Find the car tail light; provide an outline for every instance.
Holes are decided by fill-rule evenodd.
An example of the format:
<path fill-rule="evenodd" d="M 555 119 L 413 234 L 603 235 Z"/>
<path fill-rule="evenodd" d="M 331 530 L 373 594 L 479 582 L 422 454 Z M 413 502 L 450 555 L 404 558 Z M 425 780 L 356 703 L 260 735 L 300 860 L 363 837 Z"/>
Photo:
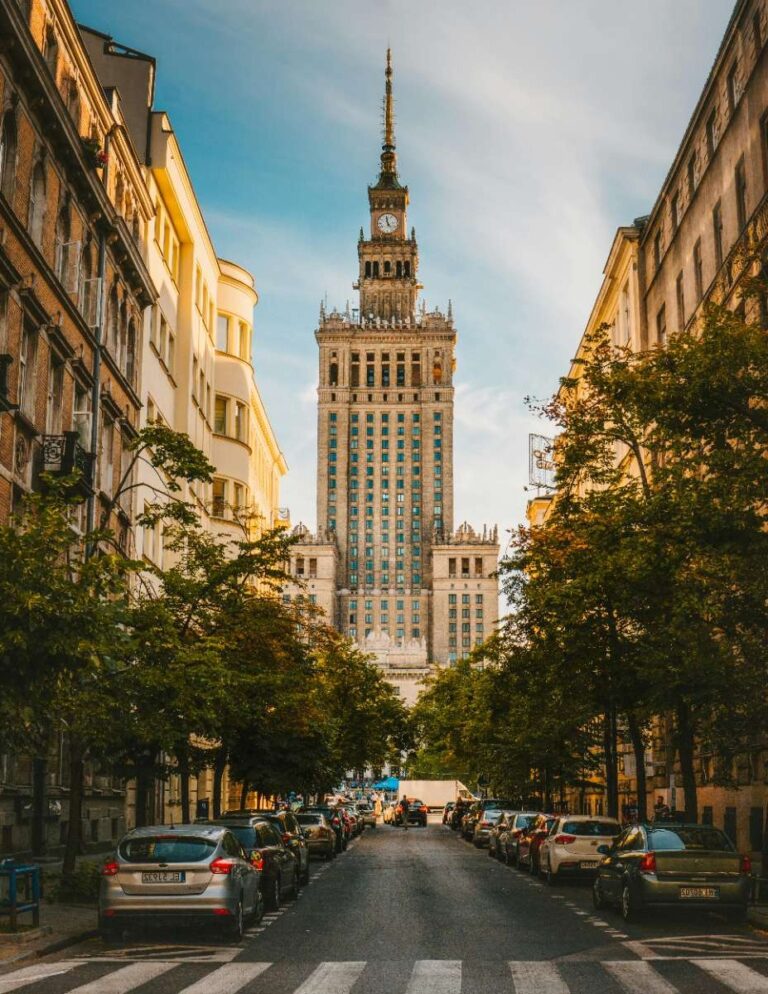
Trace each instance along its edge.
<path fill-rule="evenodd" d="M 235 864 L 234 860 L 221 857 L 218 857 L 209 864 L 210 873 L 223 875 L 232 873 Z"/>
<path fill-rule="evenodd" d="M 334 817 L 332 820 L 332 824 L 335 825 L 339 825 L 339 821 L 338 817 Z"/>
<path fill-rule="evenodd" d="M 428 813 L 428 809 L 426 805 L 422 805 L 419 809 L 420 812 L 424 813 Z"/>
<path fill-rule="evenodd" d="M 263 856 L 260 852 L 254 851 L 251 856 L 251 860 L 250 861 L 252 866 L 259 871 L 263 870 L 264 864 L 264 860 Z"/>
<path fill-rule="evenodd" d="M 638 872 L 643 873 L 655 873 L 657 868 L 656 861 L 656 856 L 654 852 L 651 852 L 644 855 L 641 859 L 638 865 Z"/>
<path fill-rule="evenodd" d="M 480 824 L 482 828 L 483 827 L 489 828 L 493 826 L 493 822 L 488 821 L 486 820 L 482 820 Z"/>
<path fill-rule="evenodd" d="M 554 837 L 554 843 L 560 845 L 565 845 L 573 843 L 576 841 L 576 836 L 568 834 L 560 834 Z"/>
<path fill-rule="evenodd" d="M 230 910 L 226 908 L 213 908 L 213 915 L 222 917 L 225 916 L 230 916 L 231 914 Z"/>
<path fill-rule="evenodd" d="M 105 862 L 101 869 L 101 874 L 105 876 L 113 876 L 118 873 L 120 868 L 118 863 L 113 860 Z"/>
<path fill-rule="evenodd" d="M 522 829 L 513 829 L 511 833 L 512 837 L 519 837 L 522 833 Z"/>
<path fill-rule="evenodd" d="M 751 860 L 750 856 L 745 854 L 741 856 L 740 873 L 747 875 L 751 874 L 752 867 Z"/>

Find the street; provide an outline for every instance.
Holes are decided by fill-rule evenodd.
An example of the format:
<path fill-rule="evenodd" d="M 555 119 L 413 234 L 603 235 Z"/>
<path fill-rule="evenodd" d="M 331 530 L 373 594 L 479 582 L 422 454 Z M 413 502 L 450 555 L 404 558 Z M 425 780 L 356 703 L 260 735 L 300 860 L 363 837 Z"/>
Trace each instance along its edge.
<path fill-rule="evenodd" d="M 524 994 L 720 994 L 730 991 L 768 993 L 768 939 L 747 926 L 732 926 L 714 914 L 690 919 L 667 914 L 626 927 L 617 913 L 593 914 L 588 885 L 573 884 L 554 888 L 491 859 L 436 822 L 433 815 L 427 828 L 404 831 L 383 826 L 367 831 L 335 862 L 313 862 L 311 882 L 297 898 L 249 929 L 240 947 L 208 939 L 198 932 L 129 934 L 124 942 L 110 948 L 97 939 L 0 974 L 0 993 L 22 990 L 30 994 L 364 994 L 484 994 L 491 991 Z"/>

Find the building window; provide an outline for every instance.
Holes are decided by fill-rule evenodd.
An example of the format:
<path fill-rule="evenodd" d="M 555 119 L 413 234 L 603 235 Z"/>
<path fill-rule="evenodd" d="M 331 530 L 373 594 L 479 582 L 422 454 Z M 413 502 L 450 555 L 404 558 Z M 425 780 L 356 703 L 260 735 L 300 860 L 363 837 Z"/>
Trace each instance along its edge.
<path fill-rule="evenodd" d="M 31 419 L 34 420 L 35 392 L 35 367 L 37 352 L 38 335 L 37 331 L 30 327 L 25 325 L 22 338 L 19 361 L 18 401 L 21 412 Z"/>
<path fill-rule="evenodd" d="M 17 130 L 15 117 L 11 111 L 7 111 L 3 117 L 0 129 L 0 191 L 8 201 L 12 203 L 15 184 L 17 149 Z"/>
<path fill-rule="evenodd" d="M 235 423 L 235 438 L 240 441 L 247 442 L 247 410 L 244 404 L 236 402 L 234 411 Z"/>
<path fill-rule="evenodd" d="M 214 517 L 224 517 L 227 501 L 227 481 L 220 478 L 214 478 L 212 488 L 212 507 L 211 512 Z"/>
<path fill-rule="evenodd" d="M 657 272 L 660 267 L 662 255 L 661 240 L 661 232 L 660 230 L 655 233 L 653 244 L 654 262 L 654 267 Z"/>
<path fill-rule="evenodd" d="M 42 247 L 44 222 L 46 213 L 46 188 L 45 169 L 42 162 L 37 162 L 33 170 L 30 192 L 28 219 L 28 229 L 32 239 L 38 247 Z"/>
<path fill-rule="evenodd" d="M 738 224 L 739 232 L 743 230 L 747 222 L 747 191 L 745 162 L 743 156 L 737 164 L 735 170 L 735 186 Z"/>
<path fill-rule="evenodd" d="M 676 281 L 676 294 L 677 314 L 678 330 L 681 331 L 685 328 L 685 310 L 684 287 L 684 275 L 682 271 L 678 274 Z"/>
<path fill-rule="evenodd" d="M 666 343 L 666 320 L 665 305 L 662 305 L 657 314 L 656 321 L 657 341 L 660 346 L 664 346 Z"/>
<path fill-rule="evenodd" d="M 712 213 L 713 233 L 715 254 L 716 266 L 718 269 L 722 266 L 723 260 L 723 227 L 721 202 L 718 200 L 713 209 Z"/>
<path fill-rule="evenodd" d="M 706 134 L 707 148 L 710 159 L 714 156 L 718 141 L 717 126 L 717 108 L 713 108 L 706 123 Z"/>
<path fill-rule="evenodd" d="M 228 399 L 220 395 L 216 395 L 215 402 L 214 427 L 214 431 L 219 434 L 227 434 L 228 409 Z"/>
<path fill-rule="evenodd" d="M 698 239 L 694 246 L 693 256 L 694 266 L 695 288 L 697 303 L 702 300 L 704 291 L 703 272 L 701 244 L 701 239 Z"/>
<path fill-rule="evenodd" d="M 671 199 L 670 212 L 673 233 L 678 230 L 679 224 L 679 193 L 677 191 Z"/>
<path fill-rule="evenodd" d="M 216 331 L 216 348 L 221 351 L 228 351 L 229 318 L 225 315 L 219 314 L 217 318 Z"/>
<path fill-rule="evenodd" d="M 689 199 L 692 200 L 696 190 L 698 169 L 697 154 L 694 150 L 689 159 L 687 167 L 688 187 Z"/>
<path fill-rule="evenodd" d="M 46 432 L 53 435 L 60 434 L 62 429 L 63 392 L 64 378 L 64 363 L 51 353 L 49 368 L 46 410 Z"/>
<path fill-rule="evenodd" d="M 727 90 L 730 112 L 734 112 L 737 104 L 739 95 L 738 88 L 738 62 L 735 61 L 728 72 L 727 79 Z"/>

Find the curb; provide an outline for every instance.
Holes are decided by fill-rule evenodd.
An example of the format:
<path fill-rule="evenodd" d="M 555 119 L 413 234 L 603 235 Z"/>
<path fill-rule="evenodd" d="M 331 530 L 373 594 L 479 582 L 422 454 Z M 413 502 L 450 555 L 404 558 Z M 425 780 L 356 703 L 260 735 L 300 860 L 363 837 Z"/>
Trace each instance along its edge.
<path fill-rule="evenodd" d="M 25 959 L 38 958 L 58 952 L 88 939 L 98 936 L 98 930 L 94 928 L 75 933 L 33 949 L 27 949 L 12 957 L 0 961 L 0 970 L 5 966 Z"/>

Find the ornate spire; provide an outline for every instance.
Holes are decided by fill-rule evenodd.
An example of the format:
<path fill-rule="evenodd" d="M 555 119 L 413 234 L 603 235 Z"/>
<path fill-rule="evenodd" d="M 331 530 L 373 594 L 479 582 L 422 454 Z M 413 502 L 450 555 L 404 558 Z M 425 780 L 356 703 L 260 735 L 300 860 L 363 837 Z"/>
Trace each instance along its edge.
<path fill-rule="evenodd" d="M 381 167 L 379 185 L 395 186 L 399 185 L 397 178 L 397 163 L 394 128 L 394 107 L 392 85 L 393 72 L 392 67 L 391 49 L 388 48 L 385 75 L 384 117 L 384 138 L 381 156 Z"/>

